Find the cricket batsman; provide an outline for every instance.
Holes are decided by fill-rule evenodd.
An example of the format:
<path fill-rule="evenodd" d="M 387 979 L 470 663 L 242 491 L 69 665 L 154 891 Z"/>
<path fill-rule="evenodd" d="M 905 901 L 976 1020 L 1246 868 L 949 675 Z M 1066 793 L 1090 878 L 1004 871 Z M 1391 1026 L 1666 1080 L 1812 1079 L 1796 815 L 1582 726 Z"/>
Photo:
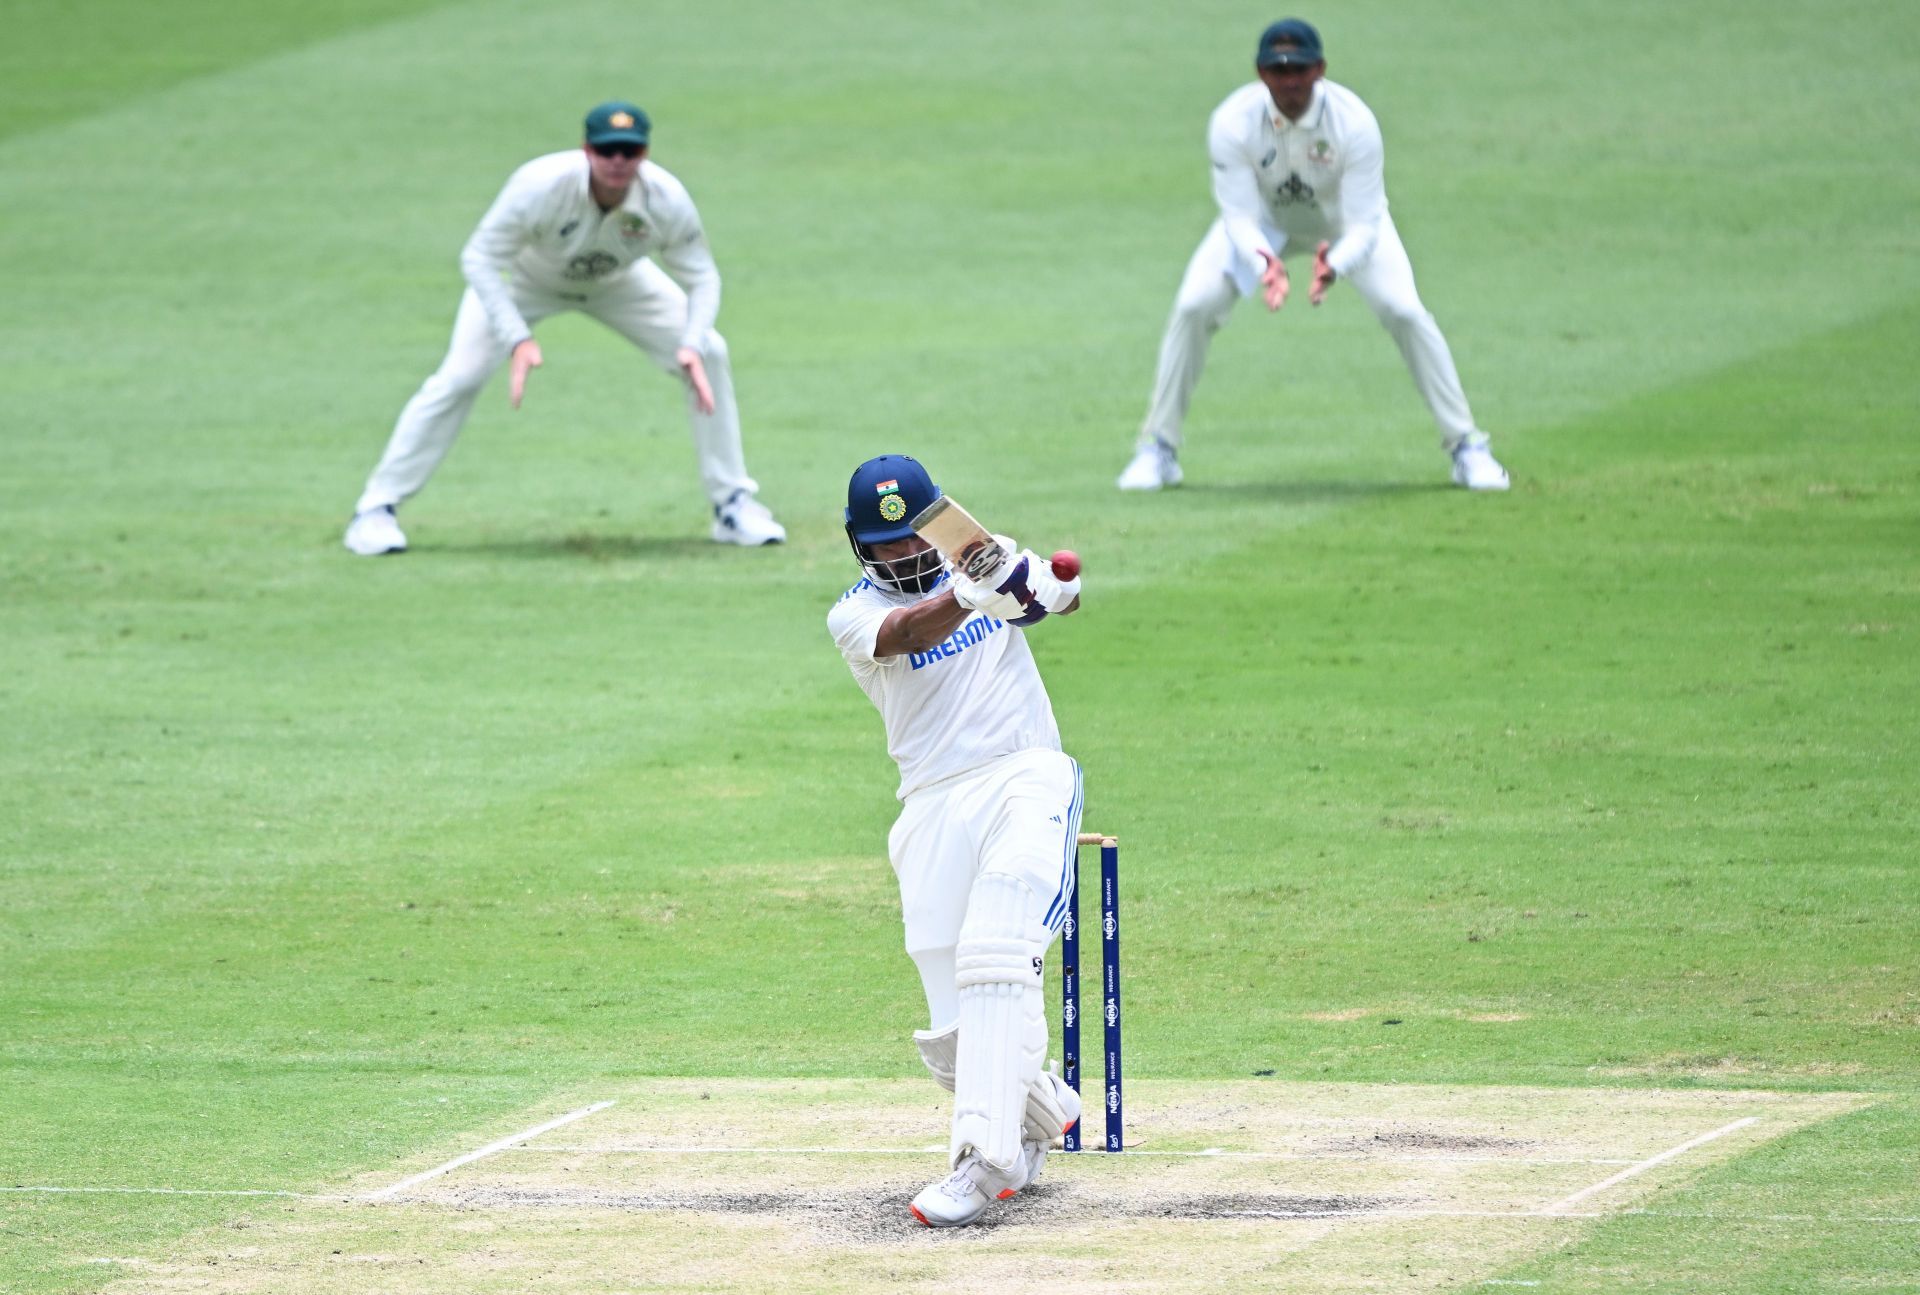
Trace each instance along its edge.
<path fill-rule="evenodd" d="M 933 1079 L 954 1094 L 949 1174 L 920 1191 L 909 1208 L 923 1225 L 964 1226 L 1035 1180 L 1051 1143 L 1080 1119 L 1081 1099 L 1045 1062 L 1048 1038 L 1042 982 L 1044 958 L 1064 919 L 1082 805 L 1080 767 L 1063 752 L 1052 707 L 1024 635 L 1048 617 L 1078 609 L 1080 580 L 1058 578 L 1045 560 L 1000 536 L 1001 563 L 977 580 L 944 565 L 940 555 L 909 523 L 943 494 L 916 459 L 888 454 L 859 465 L 849 484 L 844 526 L 865 577 L 843 594 L 828 616 L 828 627 L 860 686 L 882 715 L 890 754 L 899 767 L 901 812 L 889 835 L 889 856 L 900 890 L 907 952 L 917 966 L 928 1003 L 930 1027 L 913 1035 Z"/>

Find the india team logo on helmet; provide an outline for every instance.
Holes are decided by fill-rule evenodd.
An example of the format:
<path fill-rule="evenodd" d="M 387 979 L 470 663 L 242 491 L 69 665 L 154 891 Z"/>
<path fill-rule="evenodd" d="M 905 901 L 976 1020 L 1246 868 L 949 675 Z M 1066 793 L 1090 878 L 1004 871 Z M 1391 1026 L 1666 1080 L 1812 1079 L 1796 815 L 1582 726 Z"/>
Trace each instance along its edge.
<path fill-rule="evenodd" d="M 924 545 L 912 555 L 882 560 L 874 552 L 875 546 L 900 544 L 916 537 L 909 522 L 942 494 L 923 466 L 911 457 L 891 453 L 870 459 L 857 468 L 849 482 L 844 518 L 848 537 L 861 564 L 875 583 L 898 592 L 927 593 L 942 579 L 943 571 L 937 552 Z"/>

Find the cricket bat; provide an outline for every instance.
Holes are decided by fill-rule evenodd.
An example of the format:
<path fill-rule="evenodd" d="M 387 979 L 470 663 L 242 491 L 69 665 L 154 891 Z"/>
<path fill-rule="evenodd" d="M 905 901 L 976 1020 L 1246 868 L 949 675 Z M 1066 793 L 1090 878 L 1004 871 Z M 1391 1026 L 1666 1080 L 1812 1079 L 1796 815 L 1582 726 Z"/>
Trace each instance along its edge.
<path fill-rule="evenodd" d="M 951 566 L 973 580 L 980 581 L 999 567 L 1008 555 L 993 538 L 966 510 L 948 495 L 935 500 L 909 522 L 913 531 L 932 545 Z"/>

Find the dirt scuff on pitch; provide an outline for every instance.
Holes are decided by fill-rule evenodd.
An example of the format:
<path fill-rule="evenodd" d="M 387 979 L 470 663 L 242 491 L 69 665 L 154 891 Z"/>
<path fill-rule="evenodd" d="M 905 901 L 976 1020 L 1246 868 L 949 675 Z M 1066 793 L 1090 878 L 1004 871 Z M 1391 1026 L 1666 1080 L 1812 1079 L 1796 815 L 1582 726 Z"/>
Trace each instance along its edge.
<path fill-rule="evenodd" d="M 1508 1153 L 1518 1155 L 1539 1148 L 1538 1140 L 1490 1133 L 1468 1133 L 1421 1127 L 1394 1127 L 1367 1134 L 1328 1139 L 1315 1144 L 1315 1150 L 1332 1154 L 1393 1154 L 1415 1152 L 1438 1153 Z"/>

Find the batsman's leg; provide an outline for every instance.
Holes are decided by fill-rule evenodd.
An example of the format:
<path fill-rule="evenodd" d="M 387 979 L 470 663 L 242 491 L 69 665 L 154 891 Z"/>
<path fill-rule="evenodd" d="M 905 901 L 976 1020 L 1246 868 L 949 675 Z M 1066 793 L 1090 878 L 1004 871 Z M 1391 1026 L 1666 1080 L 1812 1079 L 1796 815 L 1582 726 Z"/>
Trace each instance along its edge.
<path fill-rule="evenodd" d="M 952 1153 L 957 1161 L 967 1147 L 975 1148 L 988 1163 L 1004 1170 L 1013 1164 L 1023 1142 L 1038 1136 L 1049 1142 L 1079 1118 L 1078 1098 L 1056 1075 L 1042 1071 L 1048 1037 L 1041 984 L 1045 953 L 1064 917 L 1068 881 L 1075 856 L 1081 801 L 1081 772 L 1070 758 L 1055 751 L 1033 751 L 1012 758 L 985 788 L 979 811 L 988 823 L 960 937 L 956 965 L 960 1015 Z"/>
<path fill-rule="evenodd" d="M 950 1157 L 957 1166 L 969 1147 L 997 1170 L 1013 1173 L 1019 1165 L 1026 1094 L 1041 1074 L 1047 1037 L 1041 984 L 1046 931 L 1038 921 L 1041 901 L 1020 877 L 988 872 L 976 879 L 956 959 L 961 1015 Z"/>
<path fill-rule="evenodd" d="M 1023 1111 L 1021 1137 L 1031 1161 L 1035 1143 L 1044 1155 L 1044 1148 L 1079 1121 L 1081 1105 L 1079 1096 L 1055 1071 L 1042 1071 L 1028 1089 Z M 914 1031 L 913 1038 L 922 1060 L 935 1082 L 947 1092 L 955 1093 L 958 1062 L 959 1025 L 957 1020 L 944 1029 Z"/>

